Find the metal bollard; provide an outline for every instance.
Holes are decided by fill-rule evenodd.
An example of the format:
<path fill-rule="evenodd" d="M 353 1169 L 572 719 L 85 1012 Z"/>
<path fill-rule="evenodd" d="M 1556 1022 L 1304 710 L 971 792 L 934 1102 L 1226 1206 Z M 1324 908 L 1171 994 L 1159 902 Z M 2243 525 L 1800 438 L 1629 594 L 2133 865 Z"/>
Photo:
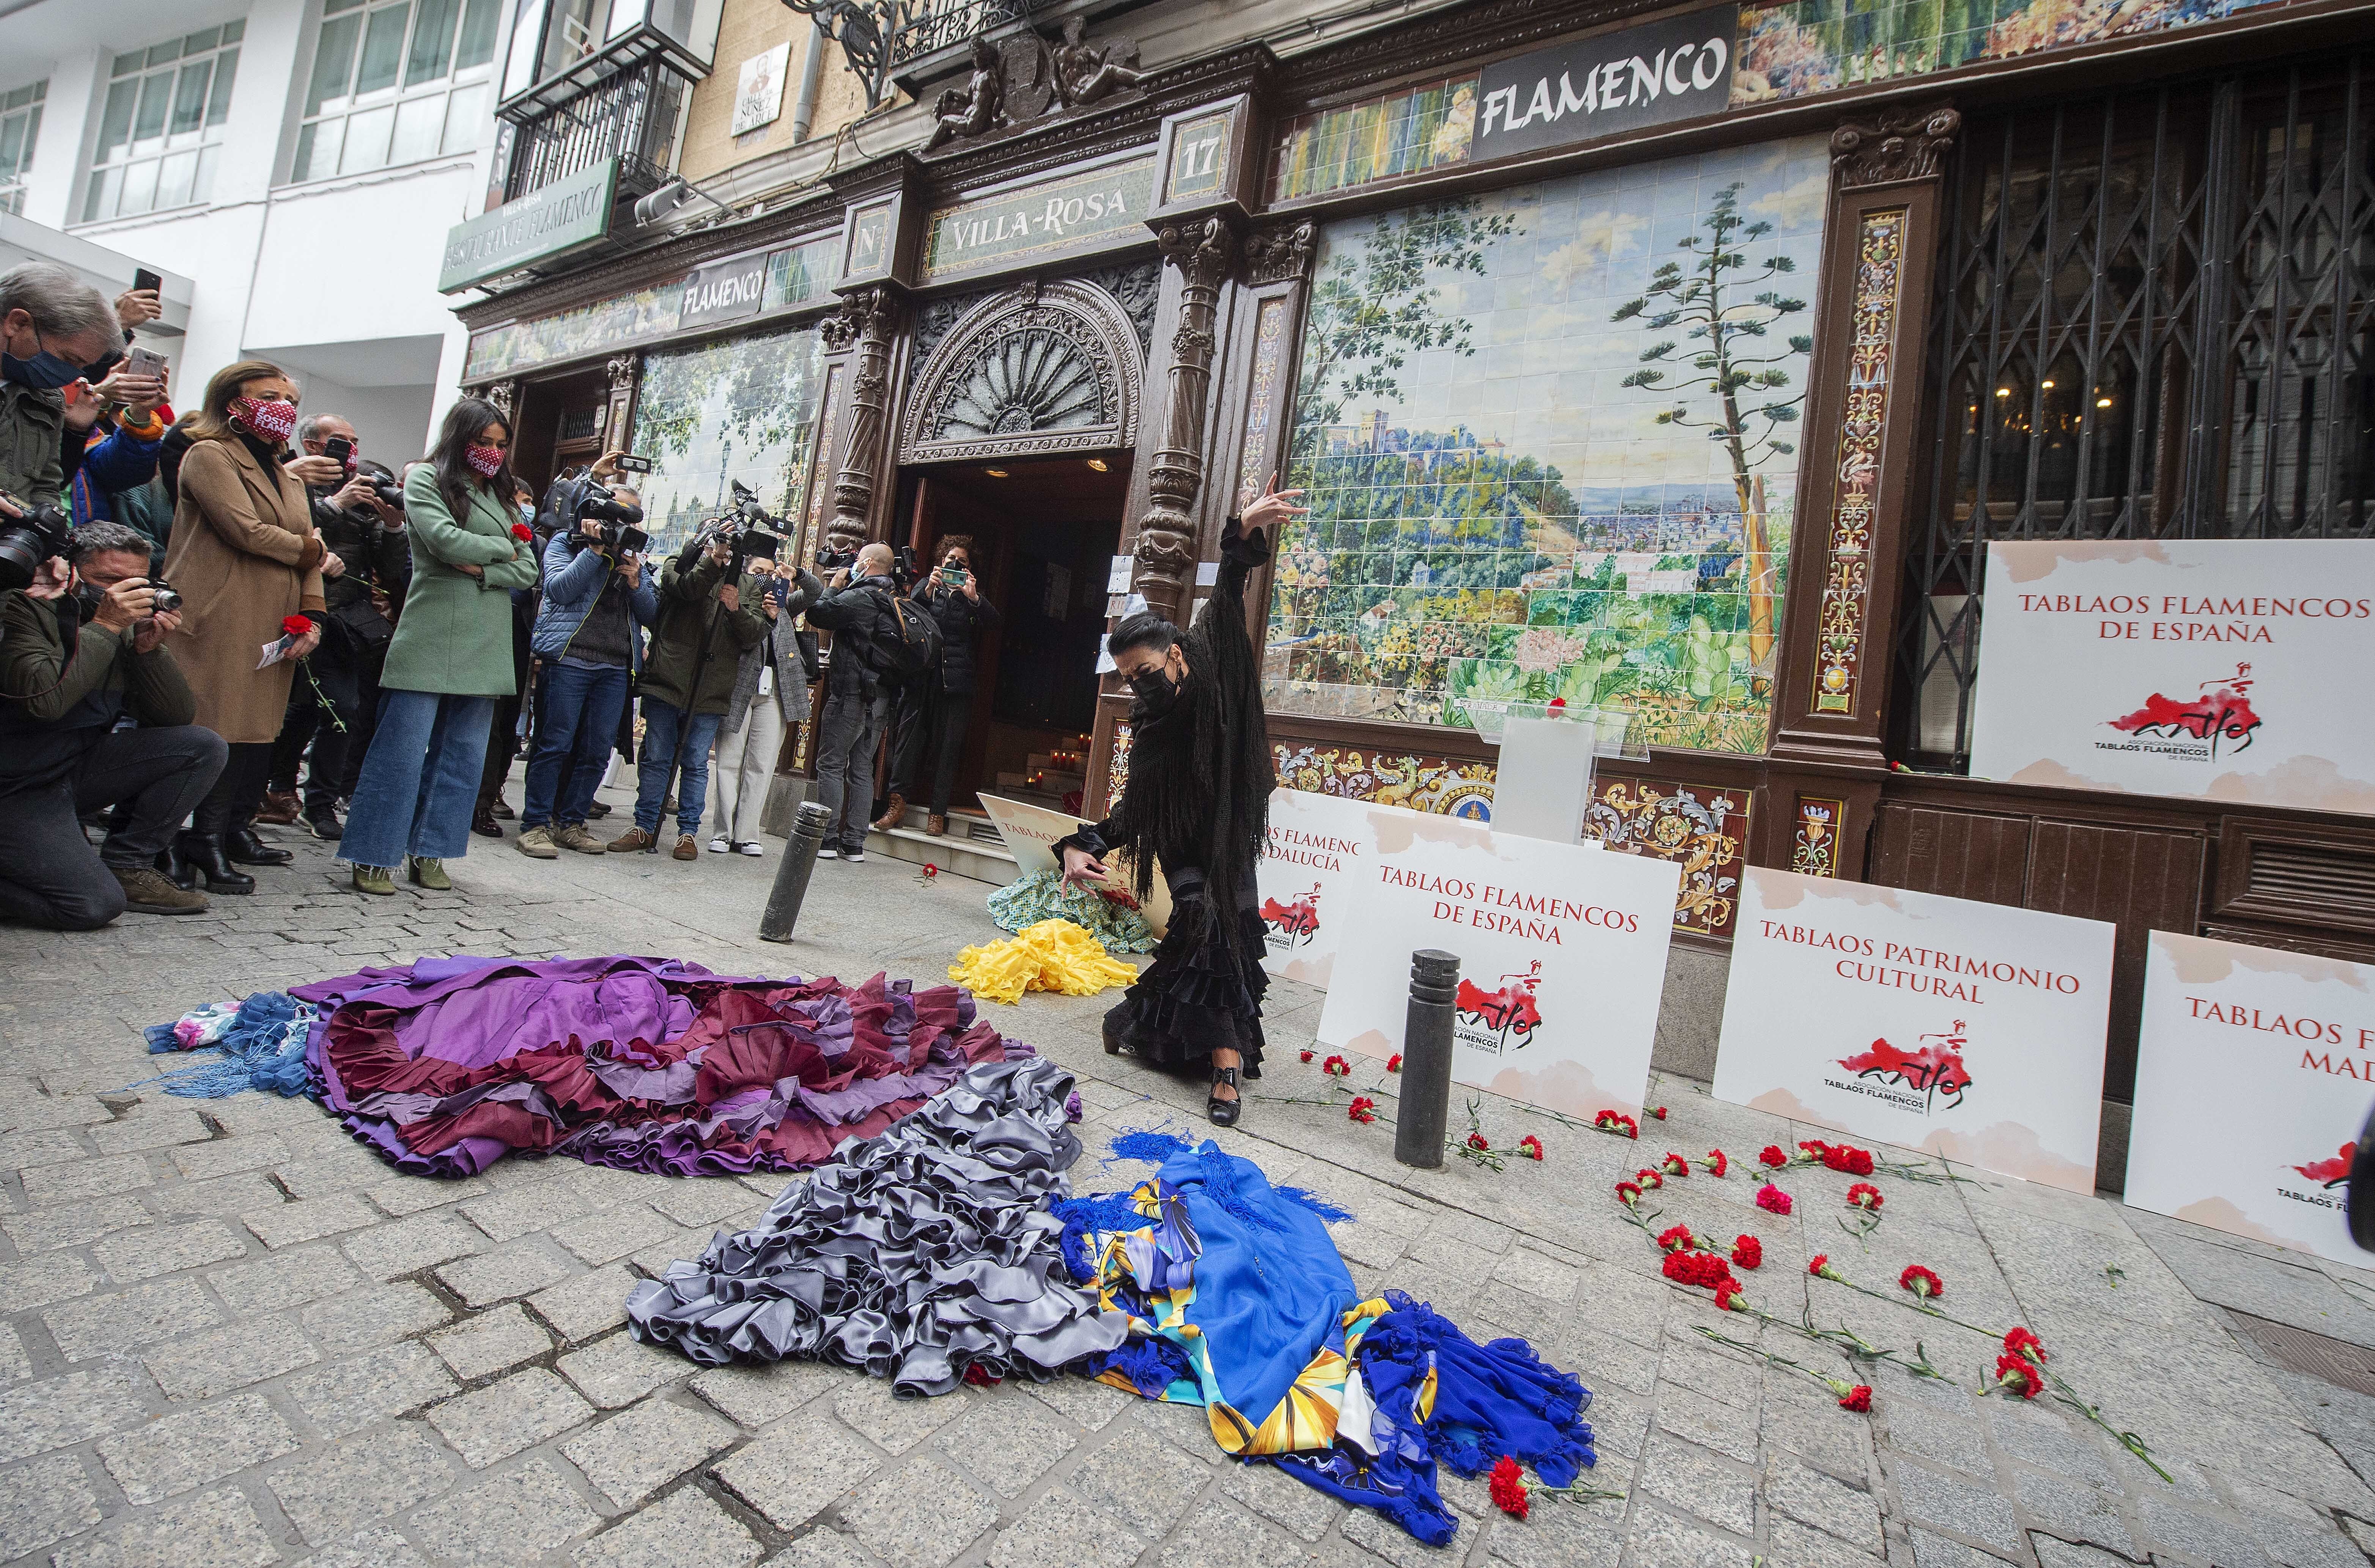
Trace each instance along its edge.
<path fill-rule="evenodd" d="M 832 816 L 821 803 L 807 800 L 798 808 L 759 929 L 760 939 L 774 942 L 790 942 L 809 887 L 819 850 Z"/>
<path fill-rule="evenodd" d="M 1413 951 L 1397 1119 L 1395 1156 L 1400 1164 L 1436 1170 L 1445 1164 L 1445 1145 L 1452 1073 L 1453 1027 L 1459 966 L 1459 956 L 1434 949 Z"/>

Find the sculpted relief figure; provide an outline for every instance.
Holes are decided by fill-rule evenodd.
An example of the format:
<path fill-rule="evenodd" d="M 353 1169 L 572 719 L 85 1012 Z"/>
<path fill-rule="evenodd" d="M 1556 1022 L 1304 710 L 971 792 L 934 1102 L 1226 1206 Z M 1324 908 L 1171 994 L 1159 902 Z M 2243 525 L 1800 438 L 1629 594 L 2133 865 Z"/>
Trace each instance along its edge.
<path fill-rule="evenodd" d="M 1062 41 L 1053 47 L 1057 82 L 1066 106 L 1080 107 L 1097 102 L 1120 88 L 1137 86 L 1147 74 L 1134 67 L 1137 47 L 1128 40 L 1093 45 L 1083 41 L 1084 19 L 1077 15 L 1065 22 Z"/>
<path fill-rule="evenodd" d="M 997 125 L 1003 95 L 1000 51 L 985 36 L 975 36 L 971 42 L 973 65 L 965 88 L 944 90 L 937 103 L 935 127 L 923 150 L 929 152 L 954 137 L 980 136 Z"/>

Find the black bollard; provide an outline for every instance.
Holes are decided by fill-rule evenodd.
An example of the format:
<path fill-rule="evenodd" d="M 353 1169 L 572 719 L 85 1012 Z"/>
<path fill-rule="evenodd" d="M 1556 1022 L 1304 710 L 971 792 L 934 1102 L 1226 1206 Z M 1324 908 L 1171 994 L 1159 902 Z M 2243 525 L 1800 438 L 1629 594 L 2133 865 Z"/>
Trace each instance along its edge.
<path fill-rule="evenodd" d="M 832 814 L 819 802 L 808 801 L 798 807 L 758 933 L 761 939 L 773 942 L 790 942 L 811 878 L 819 851 Z"/>
<path fill-rule="evenodd" d="M 1418 1168 L 1439 1169 L 1445 1164 L 1445 1146 L 1452 1074 L 1453 1026 L 1459 965 L 1459 956 L 1434 949 L 1413 951 L 1398 1108 L 1395 1156 L 1399 1162 Z"/>

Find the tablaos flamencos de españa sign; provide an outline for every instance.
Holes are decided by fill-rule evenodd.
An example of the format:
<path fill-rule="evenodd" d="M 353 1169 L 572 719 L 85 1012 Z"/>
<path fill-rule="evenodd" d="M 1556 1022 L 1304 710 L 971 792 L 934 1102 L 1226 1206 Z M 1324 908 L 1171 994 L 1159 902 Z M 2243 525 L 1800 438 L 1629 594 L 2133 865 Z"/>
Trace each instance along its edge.
<path fill-rule="evenodd" d="M 2093 1191 L 2115 925 L 2054 914 L 1751 867 L 1744 873 L 1713 1089 L 1716 1098 L 2084 1194 Z"/>
<path fill-rule="evenodd" d="M 440 292 L 450 293 L 539 261 L 548 261 L 605 240 L 615 201 L 619 160 L 613 158 L 496 208 L 449 230 L 438 287 Z"/>
<path fill-rule="evenodd" d="M 2353 1148 L 2375 1096 L 2375 966 L 2180 934 L 2150 932 L 2125 1198 L 2129 1204 L 2263 1242 L 2352 1264 L 2366 1260 L 2349 1239 L 2345 1204 Z"/>
<path fill-rule="evenodd" d="M 1719 112 L 1728 108 L 1738 7 L 1722 6 L 1637 27 L 1591 36 L 1486 66 L 1482 73 L 1475 148 L 1479 159 L 1576 145 L 1625 132 Z"/>

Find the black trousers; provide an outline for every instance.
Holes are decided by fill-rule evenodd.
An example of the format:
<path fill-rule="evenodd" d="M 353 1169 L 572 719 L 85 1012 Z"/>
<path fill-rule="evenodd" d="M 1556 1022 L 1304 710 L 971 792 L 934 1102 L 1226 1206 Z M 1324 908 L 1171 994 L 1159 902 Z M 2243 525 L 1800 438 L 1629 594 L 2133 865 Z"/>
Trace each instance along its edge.
<path fill-rule="evenodd" d="M 194 828 L 201 833 L 221 834 L 247 825 L 261 804 L 272 769 L 274 742 L 231 744 L 227 748 L 228 758 L 196 806 Z"/>
<path fill-rule="evenodd" d="M 934 814 L 946 816 L 975 700 L 973 692 L 952 693 L 939 690 L 936 683 L 903 690 L 892 719 L 888 791 L 898 793 L 912 802 L 923 796 L 918 784 L 928 775 L 931 786 L 928 809 Z"/>
<path fill-rule="evenodd" d="M 516 694 L 495 699 L 477 808 L 481 812 L 490 809 L 499 797 L 518 749 L 517 729 L 522 701 Z"/>
<path fill-rule="evenodd" d="M 47 784 L 0 799 L 0 915 L 49 929 L 85 930 L 103 926 L 124 912 L 126 899 L 112 870 L 147 867 L 164 847 L 180 823 L 208 792 L 225 765 L 228 749 L 219 736 L 198 725 L 120 730 L 98 738 L 69 774 Z M 81 812 L 111 805 L 124 808 L 121 826 L 110 832 L 101 849 L 90 845 L 78 820 Z"/>
<path fill-rule="evenodd" d="M 382 693 L 380 680 L 384 663 L 384 645 L 378 651 L 359 656 L 356 666 L 356 717 L 349 725 L 344 764 L 337 778 L 337 793 L 339 799 L 352 799 L 375 728 Z"/>
<path fill-rule="evenodd" d="M 293 681 L 281 731 L 273 745 L 270 788 L 287 794 L 296 789 L 300 761 L 310 741 L 313 752 L 304 792 L 304 808 L 308 816 L 333 808 L 341 793 L 348 771 L 349 754 L 362 722 L 358 674 L 351 658 L 328 654 L 326 640 L 324 648 L 300 667 Z"/>

